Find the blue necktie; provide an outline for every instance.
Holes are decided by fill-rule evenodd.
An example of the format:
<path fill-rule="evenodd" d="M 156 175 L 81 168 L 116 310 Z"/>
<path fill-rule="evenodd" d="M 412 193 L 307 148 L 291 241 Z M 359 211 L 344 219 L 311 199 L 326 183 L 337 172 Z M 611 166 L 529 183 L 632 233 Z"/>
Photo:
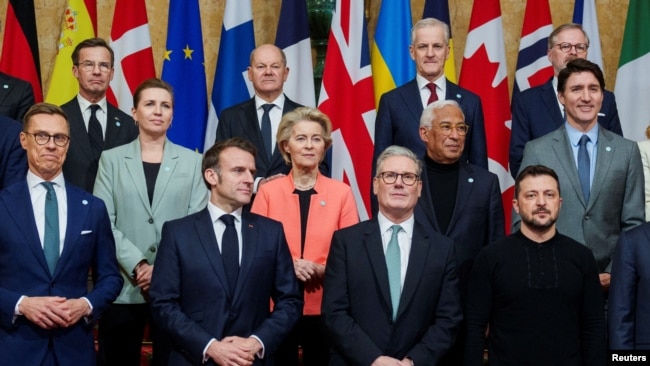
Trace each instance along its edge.
<path fill-rule="evenodd" d="M 45 204 L 45 224 L 43 250 L 51 274 L 54 274 L 55 269 L 59 258 L 60 247 L 59 224 L 58 202 L 57 199 L 52 182 L 44 182 L 40 183 L 47 189 Z"/>
<path fill-rule="evenodd" d="M 590 160 L 589 155 L 587 149 L 587 144 L 590 140 L 587 135 L 582 135 L 579 142 L 578 159 L 578 173 L 581 186 L 584 198 L 586 203 L 589 201 L 590 193 Z"/>
<path fill-rule="evenodd" d="M 386 250 L 385 256 L 388 273 L 389 285 L 390 290 L 393 314 L 392 315 L 394 321 L 396 319 L 401 293 L 401 260 L 400 249 L 398 239 L 398 232 L 402 229 L 400 225 L 392 225 L 392 234 Z"/>
<path fill-rule="evenodd" d="M 272 137 L 272 128 L 270 118 L 270 111 L 274 106 L 274 104 L 263 104 L 262 107 L 264 111 L 261 122 L 261 133 L 264 145 L 265 151 L 269 160 L 270 160 L 273 154 Z"/>
<path fill-rule="evenodd" d="M 226 226 L 225 230 L 222 237 L 221 247 L 223 264 L 231 294 L 233 294 L 236 286 L 239 270 L 239 248 L 237 232 L 234 223 L 234 215 L 226 214 L 220 217 L 220 219 Z"/>

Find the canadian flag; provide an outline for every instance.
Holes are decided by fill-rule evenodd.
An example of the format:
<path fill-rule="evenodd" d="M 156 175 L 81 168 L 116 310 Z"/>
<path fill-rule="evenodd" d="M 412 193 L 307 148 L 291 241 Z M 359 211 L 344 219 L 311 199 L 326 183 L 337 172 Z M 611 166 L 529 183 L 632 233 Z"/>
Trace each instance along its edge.
<path fill-rule="evenodd" d="M 156 76 L 155 71 L 145 0 L 116 0 L 110 40 L 110 44 L 115 54 L 114 76 L 107 94 L 108 101 L 130 115 L 133 104 L 133 92 L 142 81 Z"/>
<path fill-rule="evenodd" d="M 499 0 L 483 0 L 474 2 L 459 81 L 460 86 L 472 91 L 480 96 L 483 107 L 488 154 L 488 169 L 497 175 L 499 179 L 505 213 L 506 232 L 510 232 L 510 223 L 514 181 L 508 170 L 511 114 L 509 100 L 507 72 L 501 12 Z"/>
<path fill-rule="evenodd" d="M 370 210 L 370 190 L 372 175 L 373 133 L 376 113 L 373 92 L 373 85 L 363 0 L 337 0 L 333 17 L 324 67 L 319 105 L 320 110 L 329 116 L 333 125 L 332 140 L 332 178 L 342 180 L 351 186 L 361 220 L 368 219 Z"/>

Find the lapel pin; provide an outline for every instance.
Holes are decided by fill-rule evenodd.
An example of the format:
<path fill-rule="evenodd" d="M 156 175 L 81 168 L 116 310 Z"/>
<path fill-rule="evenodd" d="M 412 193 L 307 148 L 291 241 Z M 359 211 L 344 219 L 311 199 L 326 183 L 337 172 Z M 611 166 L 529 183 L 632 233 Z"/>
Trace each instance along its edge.
<path fill-rule="evenodd" d="M 324 207 L 326 204 L 326 202 L 325 201 L 321 201 L 320 204 L 320 205 Z"/>
<path fill-rule="evenodd" d="M 253 224 L 248 224 L 248 226 L 251 230 L 253 228 Z"/>
<path fill-rule="evenodd" d="M 170 167 L 167 166 L 163 169 L 166 171 L 170 171 Z"/>
<path fill-rule="evenodd" d="M 612 150 L 610 146 L 608 146 L 604 149 L 608 152 L 610 152 Z"/>
<path fill-rule="evenodd" d="M 474 181 L 474 179 L 472 178 L 468 178 L 468 182 L 471 183 L 475 182 Z"/>
<path fill-rule="evenodd" d="M 456 94 L 456 98 L 459 99 L 463 98 L 462 97 L 461 94 L 457 93 L 459 94 Z"/>
<path fill-rule="evenodd" d="M 9 87 L 9 85 L 5 84 L 3 86 L 4 89 L 8 89 Z"/>
<path fill-rule="evenodd" d="M 85 205 L 89 204 L 88 203 L 88 201 L 84 199 L 83 201 L 82 199 L 82 204 Z"/>
<path fill-rule="evenodd" d="M 114 117 L 115 121 L 115 125 L 118 127 L 122 126 L 121 125 L 121 123 L 119 119 L 117 118 L 119 117 Z"/>

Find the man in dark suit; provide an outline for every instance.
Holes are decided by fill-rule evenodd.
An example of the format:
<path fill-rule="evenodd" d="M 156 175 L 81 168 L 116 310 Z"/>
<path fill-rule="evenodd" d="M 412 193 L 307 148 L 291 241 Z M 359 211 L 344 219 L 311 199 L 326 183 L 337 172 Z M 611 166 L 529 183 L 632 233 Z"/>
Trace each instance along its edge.
<path fill-rule="evenodd" d="M 21 181 L 0 191 L 0 299 L 0 365 L 95 365 L 95 350 L 93 336 L 93 323 L 117 296 L 123 284 L 117 264 L 113 236 L 106 208 L 101 200 L 67 182 L 62 173 L 62 165 L 66 157 L 69 139 L 69 125 L 63 112 L 58 106 L 42 103 L 28 109 L 20 139 L 22 147 L 26 150 L 29 170 Z M 87 281 L 89 271 L 92 271 L 93 285 L 89 291 Z"/>
<path fill-rule="evenodd" d="M 522 164 L 522 169 L 530 165 L 544 165 L 554 170 L 558 175 L 563 192 L 563 208 L 557 221 L 558 231 L 585 245 L 592 250 L 600 272 L 601 286 L 605 292 L 609 288 L 612 256 L 620 233 L 645 222 L 644 197 L 644 175 L 638 145 L 599 126 L 598 119 L 604 93 L 604 76 L 597 64 L 579 58 L 569 62 L 558 76 L 558 94 L 566 112 L 566 123 L 558 129 L 526 144 Z M 517 225 L 520 220 L 519 215 L 513 215 L 513 224 Z"/>
<path fill-rule="evenodd" d="M 273 365 L 273 352 L 288 334 L 302 314 L 303 301 L 294 272 L 293 263 L 280 222 L 241 210 L 250 201 L 255 170 L 254 159 L 255 147 L 249 142 L 239 137 L 218 142 L 205 153 L 202 166 L 205 181 L 211 191 L 210 201 L 204 210 L 181 219 L 170 221 L 164 224 L 150 289 L 152 315 L 157 325 L 170 335 L 174 346 L 169 359 L 169 365 Z M 273 309 L 268 308 L 272 299 Z"/>
<path fill-rule="evenodd" d="M 25 152 L 20 143 L 20 133 L 22 129 L 21 124 L 5 116 L 0 116 L 0 143 L 0 190 L 16 182 L 24 180 L 24 177 L 27 170 L 27 164 Z"/>
<path fill-rule="evenodd" d="M 464 113 L 466 122 L 470 127 L 466 138 L 467 142 L 462 156 L 462 160 L 487 169 L 487 149 L 482 106 L 480 98 L 475 94 L 458 86 L 444 77 L 444 64 L 449 56 L 449 25 L 434 18 L 426 18 L 417 22 L 412 28 L 411 35 L 410 55 L 416 64 L 417 75 L 415 79 L 384 94 L 380 100 L 375 125 L 375 139 L 373 165 L 379 154 L 390 145 L 399 145 L 412 149 L 420 159 L 425 153 L 425 146 L 419 136 L 419 120 L 424 108 L 433 101 L 440 99 L 453 100 L 457 101 Z"/>
<path fill-rule="evenodd" d="M 133 140 L 138 135 L 138 130 L 133 119 L 125 113 L 108 103 L 106 99 L 106 92 L 113 77 L 114 52 L 102 38 L 90 38 L 78 44 L 72 54 L 73 72 L 79 83 L 79 94 L 74 98 L 61 106 L 70 120 L 70 135 L 71 139 L 67 158 L 63 167 L 63 171 L 68 181 L 92 193 L 98 166 L 98 161 L 102 151 L 125 144 Z"/>
<path fill-rule="evenodd" d="M 548 39 L 548 58 L 554 68 L 554 77 L 544 84 L 529 89 L 514 95 L 512 103 L 512 122 L 509 160 L 511 176 L 515 177 L 519 171 L 525 145 L 529 141 L 545 135 L 555 130 L 565 123 L 564 109 L 558 99 L 557 82 L 558 74 L 566 65 L 570 61 L 577 58 L 587 59 L 589 41 L 588 37 L 580 24 L 568 23 L 560 26 L 553 30 Z M 598 122 L 604 128 L 622 136 L 622 132 L 616 104 L 614 94 L 604 89 L 604 97 L 598 115 Z"/>
<path fill-rule="evenodd" d="M 35 99 L 33 89 L 30 83 L 26 81 L 9 75 L 2 72 L 0 72 L 0 114 L 21 122 L 27 110 L 35 103 Z"/>
<path fill-rule="evenodd" d="M 379 203 L 379 213 L 375 218 L 335 232 L 327 262 L 323 288 L 322 317 L 334 346 L 329 365 L 403 365 L 437 365 L 454 341 L 462 317 L 453 244 L 451 240 L 434 231 L 422 213 L 415 209 L 422 187 L 420 179 L 421 165 L 414 153 L 404 147 L 392 146 L 379 155 L 377 162 L 377 174 L 372 183 Z"/>
<path fill-rule="evenodd" d="M 462 305 L 466 305 L 468 279 L 475 258 L 483 247 L 505 236 L 505 227 L 503 206 L 499 181 L 496 175 L 481 167 L 462 161 L 461 157 L 469 127 L 464 121 L 464 116 L 458 104 L 452 100 L 441 100 L 432 103 L 425 109 L 420 120 L 420 136 L 426 145 L 426 154 L 424 158 L 424 171 L 422 175 L 423 191 L 418 203 L 422 208 L 435 231 L 453 239 L 456 255 L 456 264 Z M 443 361 L 442 365 L 461 365 L 464 348 L 464 332 L 461 326 L 458 340 Z"/>
<path fill-rule="evenodd" d="M 276 140 L 277 129 L 283 115 L 301 106 L 288 98 L 283 92 L 283 86 L 289 73 L 286 56 L 280 48 L 270 44 L 265 44 L 258 47 L 251 53 L 250 64 L 248 68 L 248 78 L 252 82 L 255 92 L 255 96 L 249 100 L 223 110 L 219 118 L 216 136 L 216 142 L 234 137 L 241 137 L 251 141 L 257 149 L 257 154 L 255 158 L 256 171 L 254 187 L 254 194 L 260 185 L 270 180 L 286 175 L 291 170 L 291 165 L 285 163 L 278 148 Z M 320 167 L 321 174 L 329 175 L 329 169 L 327 163 L 323 162 Z"/>

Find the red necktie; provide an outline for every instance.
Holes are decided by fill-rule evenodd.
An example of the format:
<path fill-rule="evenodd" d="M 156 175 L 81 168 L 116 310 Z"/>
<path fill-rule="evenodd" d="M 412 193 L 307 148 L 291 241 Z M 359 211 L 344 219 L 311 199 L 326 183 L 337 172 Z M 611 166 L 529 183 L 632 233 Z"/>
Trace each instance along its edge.
<path fill-rule="evenodd" d="M 438 100 L 438 97 L 436 93 L 436 85 L 433 83 L 429 83 L 425 86 L 431 91 L 431 93 L 427 102 L 427 106 L 428 105 Z"/>

